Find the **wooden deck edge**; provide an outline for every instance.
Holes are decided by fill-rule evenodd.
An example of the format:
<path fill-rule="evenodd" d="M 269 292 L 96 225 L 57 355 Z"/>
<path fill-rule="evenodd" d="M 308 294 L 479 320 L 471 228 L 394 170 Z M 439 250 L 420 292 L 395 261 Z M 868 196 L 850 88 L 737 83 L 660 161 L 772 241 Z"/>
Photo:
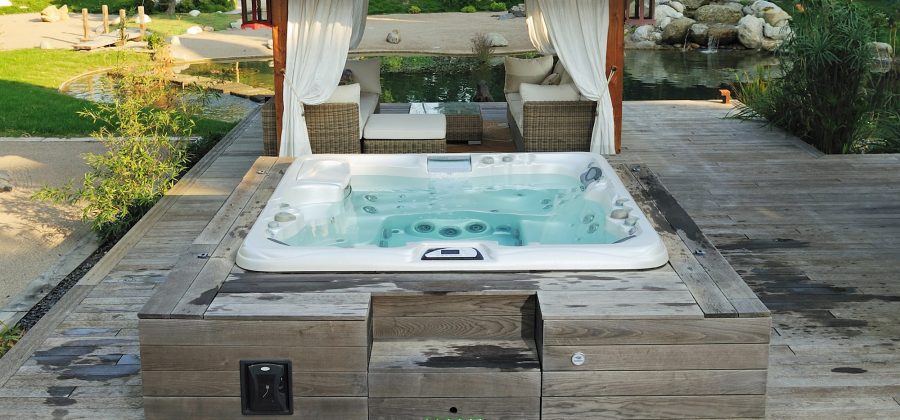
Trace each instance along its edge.
<path fill-rule="evenodd" d="M 693 259 L 704 269 L 714 285 L 731 305 L 735 312 L 708 312 L 706 317 L 767 317 L 772 316 L 769 311 L 703 232 L 687 212 L 650 169 L 643 165 L 629 165 L 628 170 L 640 184 L 647 198 L 653 206 L 657 208 L 667 222 L 688 249 Z M 692 282 L 685 282 L 694 294 L 696 286 L 692 287 Z M 709 290 L 696 290 L 696 292 L 701 294 Z"/>

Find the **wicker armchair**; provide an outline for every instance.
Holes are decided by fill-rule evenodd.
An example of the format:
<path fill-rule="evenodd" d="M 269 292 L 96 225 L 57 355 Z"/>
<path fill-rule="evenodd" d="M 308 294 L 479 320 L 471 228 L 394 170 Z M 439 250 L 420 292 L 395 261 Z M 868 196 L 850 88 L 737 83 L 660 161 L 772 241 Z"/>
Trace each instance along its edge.
<path fill-rule="evenodd" d="M 305 115 L 312 152 L 318 154 L 341 153 L 362 153 L 361 149 L 358 105 L 354 103 L 325 103 L 318 105 L 308 105 L 304 107 Z M 264 104 L 262 110 L 263 144 L 264 156 L 277 156 L 279 152 L 279 146 L 277 138 L 274 100 L 270 100 Z"/>
<path fill-rule="evenodd" d="M 514 118 L 512 110 L 508 109 L 508 119 L 511 131 L 517 150 L 528 152 L 590 151 L 590 147 L 596 110 L 596 102 L 590 101 L 574 101 L 554 102 L 523 102 L 522 128 Z"/>

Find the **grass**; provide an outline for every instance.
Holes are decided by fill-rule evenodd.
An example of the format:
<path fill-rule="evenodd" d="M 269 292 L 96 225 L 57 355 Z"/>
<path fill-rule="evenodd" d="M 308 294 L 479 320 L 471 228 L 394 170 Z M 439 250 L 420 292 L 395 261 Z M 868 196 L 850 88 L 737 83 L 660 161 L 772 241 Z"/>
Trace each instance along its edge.
<path fill-rule="evenodd" d="M 14 326 L 10 328 L 4 324 L 0 323 L 0 340 L 0 359 L 4 355 L 22 338 L 23 332 L 21 328 Z"/>
<path fill-rule="evenodd" d="M 0 8 L 0 14 L 34 13 L 39 12 L 51 4 L 59 6 L 68 5 L 69 12 L 79 12 L 83 8 L 88 8 L 91 13 L 99 13 L 103 4 L 109 5 L 110 14 L 117 14 L 119 9 L 125 9 L 131 11 L 136 10 L 137 6 L 143 3 L 139 0 L 75 0 L 71 1 L 61 0 L 11 0 L 14 6 Z M 154 3 L 147 1 L 144 5 L 148 8 Z M 22 8 L 19 6 L 27 6 L 27 8 Z"/>
<path fill-rule="evenodd" d="M 164 38 L 172 35 L 179 35 L 184 34 L 186 29 L 192 26 L 212 26 L 216 31 L 230 28 L 230 23 L 241 19 L 239 15 L 234 15 L 215 13 L 205 13 L 195 17 L 185 14 L 165 15 L 167 14 L 157 14 L 151 15 L 151 21 L 147 26 L 148 29 L 159 34 Z M 133 24 L 130 26 L 137 26 Z"/>
<path fill-rule="evenodd" d="M 77 137 L 88 136 L 99 126 L 78 114 L 82 110 L 94 108 L 93 102 L 72 97 L 59 92 L 58 88 L 64 81 L 88 71 L 121 65 L 136 64 L 148 61 L 148 55 L 131 52 L 116 51 L 89 53 L 61 50 L 22 49 L 10 51 L 0 51 L 0 136 L 7 137 L 31 136 L 36 137 Z M 227 132 L 234 124 L 213 120 L 202 119 L 198 122 L 194 131 L 200 135 L 217 132 Z"/>
<path fill-rule="evenodd" d="M 490 10 L 490 6 L 495 0 L 369 0 L 369 15 L 403 13 L 407 13 L 410 7 L 414 5 L 420 8 L 422 13 L 460 12 L 461 8 L 468 6 L 474 6 L 476 10 L 485 11 Z M 518 4 L 518 2 L 513 1 L 505 3 L 508 5 Z"/>

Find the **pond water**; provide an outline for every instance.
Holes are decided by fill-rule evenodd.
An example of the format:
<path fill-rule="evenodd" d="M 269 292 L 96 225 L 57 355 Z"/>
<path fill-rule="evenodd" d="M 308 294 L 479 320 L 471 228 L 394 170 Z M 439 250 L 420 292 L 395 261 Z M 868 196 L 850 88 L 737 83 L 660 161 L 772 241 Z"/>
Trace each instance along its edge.
<path fill-rule="evenodd" d="M 770 67 L 778 63 L 773 55 L 744 51 L 721 50 L 709 54 L 698 51 L 658 50 L 627 50 L 625 58 L 624 81 L 624 100 L 718 99 L 718 88 L 735 82 L 745 74 L 754 74 L 761 68 Z M 382 102 L 470 102 L 476 92 L 476 85 L 479 80 L 488 81 L 494 101 L 505 101 L 502 89 L 504 78 L 502 63 L 483 70 L 476 69 L 471 58 L 437 57 L 385 57 L 382 72 Z M 258 60 L 226 63 L 209 63 L 193 64 L 175 69 L 184 74 L 208 77 L 225 81 L 235 81 L 255 87 L 273 89 L 274 81 L 271 60 Z M 256 105 L 249 100 L 223 95 L 211 103 L 205 116 L 231 121 L 239 120 Z M 109 96 L 103 75 L 93 75 L 77 80 L 69 85 L 66 92 L 74 96 L 94 100 L 106 100 Z"/>

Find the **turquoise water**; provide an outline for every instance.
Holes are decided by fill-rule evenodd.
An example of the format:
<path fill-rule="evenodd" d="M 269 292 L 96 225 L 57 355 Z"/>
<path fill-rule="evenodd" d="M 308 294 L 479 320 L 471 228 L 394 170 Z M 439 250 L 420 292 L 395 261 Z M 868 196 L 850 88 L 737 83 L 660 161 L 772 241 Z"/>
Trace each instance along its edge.
<path fill-rule="evenodd" d="M 595 201 L 585 199 L 580 180 L 567 175 L 540 175 L 490 176 L 463 178 L 415 178 L 388 176 L 353 176 L 351 195 L 333 209 L 338 214 L 322 223 L 307 225 L 292 237 L 280 240 L 295 246 L 327 246 L 350 247 L 372 245 L 383 247 L 399 247 L 418 242 L 440 240 L 473 240 L 494 242 L 504 246 L 521 246 L 531 244 L 607 244 L 622 239 L 623 235 L 608 230 L 605 221 L 608 210 Z"/>

